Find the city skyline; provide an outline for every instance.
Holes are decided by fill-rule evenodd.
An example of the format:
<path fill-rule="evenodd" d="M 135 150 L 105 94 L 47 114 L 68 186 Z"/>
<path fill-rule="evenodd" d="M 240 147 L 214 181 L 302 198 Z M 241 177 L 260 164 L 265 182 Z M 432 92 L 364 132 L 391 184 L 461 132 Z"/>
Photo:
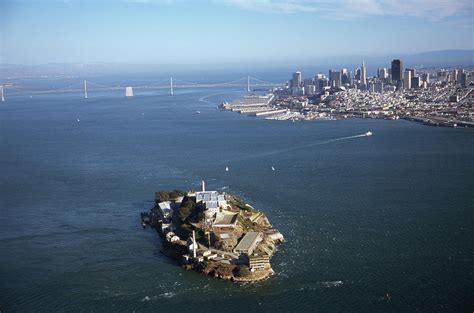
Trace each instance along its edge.
<path fill-rule="evenodd" d="M 301 63 L 317 59 L 333 57 L 338 58 L 349 55 L 371 57 L 387 55 L 396 56 L 434 50 L 460 49 L 467 50 L 474 49 L 472 17 L 473 4 L 468 1 L 391 1 L 341 1 L 336 5 L 326 1 L 236 1 L 182 1 L 134 0 L 117 2 L 107 1 L 70 1 L 47 1 L 40 3 L 28 1 L 7 1 L 1 3 L 2 53 L 1 63 L 24 64 L 109 62 L 132 63 L 174 64 L 183 65 L 205 63 L 254 63 L 283 61 L 292 63 L 296 59 Z"/>

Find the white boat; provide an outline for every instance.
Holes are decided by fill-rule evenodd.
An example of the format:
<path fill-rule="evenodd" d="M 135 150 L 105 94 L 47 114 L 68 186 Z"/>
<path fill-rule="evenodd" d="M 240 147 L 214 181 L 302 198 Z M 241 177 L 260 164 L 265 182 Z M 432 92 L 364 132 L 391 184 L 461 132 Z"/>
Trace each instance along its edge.
<path fill-rule="evenodd" d="M 200 111 L 196 111 L 196 114 L 200 114 L 201 112 Z"/>
<path fill-rule="evenodd" d="M 77 122 L 80 122 L 80 120 L 81 119 L 77 118 Z"/>
<path fill-rule="evenodd" d="M 228 172 L 229 170 L 229 169 L 226 165 L 225 171 Z"/>
<path fill-rule="evenodd" d="M 275 171 L 275 168 L 273 166 L 271 167 L 272 171 Z"/>
<path fill-rule="evenodd" d="M 371 136 L 372 134 L 371 130 L 370 132 L 369 130 L 368 133 L 367 131 L 365 135 L 367 136 Z"/>

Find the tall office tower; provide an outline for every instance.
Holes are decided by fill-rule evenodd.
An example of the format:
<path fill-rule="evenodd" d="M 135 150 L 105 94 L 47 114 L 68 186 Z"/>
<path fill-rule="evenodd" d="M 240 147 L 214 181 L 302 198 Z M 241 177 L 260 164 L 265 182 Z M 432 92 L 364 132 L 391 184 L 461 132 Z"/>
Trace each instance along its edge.
<path fill-rule="evenodd" d="M 299 71 L 295 71 L 297 72 L 293 73 L 292 80 L 292 88 L 297 88 L 301 87 L 301 72 Z"/>
<path fill-rule="evenodd" d="M 411 76 L 412 78 L 416 76 L 416 70 L 412 68 L 407 68 L 406 71 L 410 71 L 411 72 Z"/>
<path fill-rule="evenodd" d="M 354 71 L 355 74 L 354 79 L 357 81 L 359 81 L 361 77 L 361 70 L 360 68 L 356 68 Z"/>
<path fill-rule="evenodd" d="M 393 59 L 395 60 L 392 60 L 391 66 L 392 82 L 399 82 L 403 80 L 403 63 L 402 61 L 398 59 Z"/>
<path fill-rule="evenodd" d="M 316 87 L 317 92 L 318 91 L 322 89 L 321 85 L 320 87 L 320 83 L 324 78 L 325 80 L 325 75 L 323 74 L 318 74 L 314 76 L 314 83 Z"/>
<path fill-rule="evenodd" d="M 454 69 L 453 71 L 452 78 L 454 82 L 457 82 L 458 80 L 459 71 L 458 69 Z"/>
<path fill-rule="evenodd" d="M 384 83 L 381 81 L 379 81 L 374 83 L 374 91 L 379 93 L 383 93 Z"/>
<path fill-rule="evenodd" d="M 429 83 L 429 73 L 423 73 L 422 76 L 422 81 L 427 83 L 428 85 Z"/>
<path fill-rule="evenodd" d="M 311 78 L 305 78 L 303 82 L 303 86 L 305 87 L 306 86 L 313 85 L 313 79 Z"/>
<path fill-rule="evenodd" d="M 324 78 L 318 80 L 318 84 L 317 87 L 319 91 L 321 91 L 326 87 L 329 85 L 329 81 L 326 77 L 322 77 Z"/>
<path fill-rule="evenodd" d="M 403 84 L 404 89 L 411 89 L 411 71 L 407 69 L 404 73 L 404 77 Z"/>
<path fill-rule="evenodd" d="M 421 86 L 421 81 L 419 76 L 414 76 L 416 77 L 411 77 L 411 87 L 417 89 Z"/>
<path fill-rule="evenodd" d="M 349 84 L 350 84 L 350 77 L 348 72 L 347 69 L 343 68 L 342 70 L 341 68 L 341 83 L 342 85 Z"/>
<path fill-rule="evenodd" d="M 310 85 L 305 85 L 304 88 L 304 94 L 310 96 L 315 94 L 316 92 L 316 86 L 314 85 L 308 84 Z"/>
<path fill-rule="evenodd" d="M 364 60 L 362 63 L 360 79 L 361 80 L 361 84 L 366 85 L 367 83 L 366 68 Z"/>
<path fill-rule="evenodd" d="M 387 69 L 385 68 L 379 68 L 378 71 L 378 77 L 380 80 L 384 80 L 387 79 L 388 74 L 387 73 Z"/>
<path fill-rule="evenodd" d="M 329 74 L 330 86 L 333 87 L 339 88 L 341 85 L 341 73 L 340 71 L 332 70 L 333 69 L 329 70 Z"/>
<path fill-rule="evenodd" d="M 468 83 L 468 73 L 464 71 L 461 74 L 460 82 L 465 88 Z"/>
<path fill-rule="evenodd" d="M 462 83 L 462 77 L 465 72 L 465 70 L 464 69 L 460 69 L 456 78 L 455 78 L 457 83 Z"/>

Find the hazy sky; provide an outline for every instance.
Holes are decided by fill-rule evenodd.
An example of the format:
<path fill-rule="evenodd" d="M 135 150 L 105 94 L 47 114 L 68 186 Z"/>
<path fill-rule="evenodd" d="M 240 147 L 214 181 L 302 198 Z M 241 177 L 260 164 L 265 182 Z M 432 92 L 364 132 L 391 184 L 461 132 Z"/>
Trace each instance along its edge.
<path fill-rule="evenodd" d="M 123 1 L 103 0 L 36 0 L 0 0 L 0 12 L 1 62 L 31 64 L 53 62 L 80 62 L 171 63 L 224 62 L 287 60 L 295 58 L 308 59 L 333 55 L 379 55 L 449 49 L 474 49 L 473 24 L 474 0 L 303 0 L 188 0 L 127 0 Z"/>

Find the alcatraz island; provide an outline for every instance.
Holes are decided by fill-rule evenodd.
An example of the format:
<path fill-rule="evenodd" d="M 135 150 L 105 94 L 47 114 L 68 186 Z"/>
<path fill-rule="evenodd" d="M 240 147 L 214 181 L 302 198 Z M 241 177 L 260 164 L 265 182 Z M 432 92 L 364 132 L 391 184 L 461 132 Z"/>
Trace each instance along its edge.
<path fill-rule="evenodd" d="M 268 278 L 273 272 L 270 261 L 276 250 L 278 244 L 282 243 L 284 239 L 281 233 L 273 228 L 266 216 L 261 212 L 233 195 L 223 192 L 205 190 L 205 181 L 202 181 L 202 190 L 186 192 L 178 190 L 155 192 L 155 205 L 150 212 L 141 213 L 143 227 L 149 225 L 157 230 L 162 239 L 162 253 L 176 260 L 183 268 L 230 281 L 243 282 L 254 282 Z"/>

